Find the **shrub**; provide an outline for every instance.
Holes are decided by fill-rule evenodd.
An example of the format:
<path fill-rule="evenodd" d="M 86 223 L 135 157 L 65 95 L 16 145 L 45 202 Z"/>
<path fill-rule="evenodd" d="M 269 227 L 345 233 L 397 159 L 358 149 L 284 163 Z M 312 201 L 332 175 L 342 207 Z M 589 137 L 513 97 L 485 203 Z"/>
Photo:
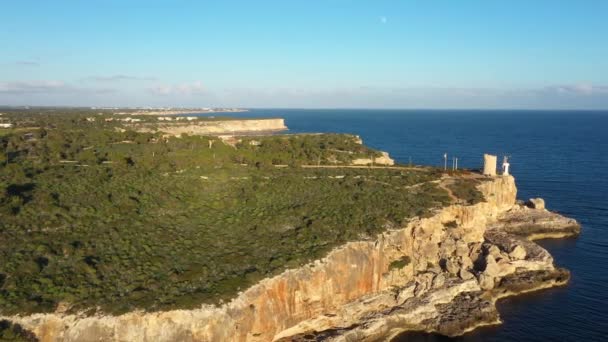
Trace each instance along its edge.
<path fill-rule="evenodd" d="M 407 266 L 411 263 L 411 258 L 408 256 L 402 256 L 402 257 L 398 259 L 391 262 L 389 266 L 389 270 L 400 269 L 402 269 Z"/>

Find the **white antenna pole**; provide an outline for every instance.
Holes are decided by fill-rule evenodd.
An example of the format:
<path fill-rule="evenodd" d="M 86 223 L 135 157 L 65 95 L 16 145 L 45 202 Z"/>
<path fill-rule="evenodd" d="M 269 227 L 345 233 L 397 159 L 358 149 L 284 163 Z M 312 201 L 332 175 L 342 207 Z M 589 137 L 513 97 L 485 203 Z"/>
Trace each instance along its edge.
<path fill-rule="evenodd" d="M 459 169 L 458 168 L 458 158 L 456 158 L 455 161 L 455 170 Z"/>
<path fill-rule="evenodd" d="M 447 171 L 447 157 L 448 157 L 447 153 L 444 153 L 444 171 Z"/>

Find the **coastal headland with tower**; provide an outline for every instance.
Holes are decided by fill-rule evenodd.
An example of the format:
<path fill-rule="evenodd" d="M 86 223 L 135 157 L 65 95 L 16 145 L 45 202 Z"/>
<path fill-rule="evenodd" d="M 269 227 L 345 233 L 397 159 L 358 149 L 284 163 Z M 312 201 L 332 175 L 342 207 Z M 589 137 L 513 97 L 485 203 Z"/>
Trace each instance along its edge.
<path fill-rule="evenodd" d="M 484 154 L 482 171 L 399 165 L 385 152 L 366 147 L 358 136 L 346 134 L 277 134 L 287 128 L 283 119 L 252 120 L 195 117 L 183 120 L 160 120 L 167 115 L 118 115 L 110 111 L 49 113 L 19 109 L 3 115 L 14 126 L 2 131 L 5 169 L 16 170 L 3 176 L 10 185 L 11 202 L 4 201 L 2 238 L 12 242 L 1 247 L 2 319 L 4 331 L 43 341 L 173 341 L 177 340 L 208 341 L 377 340 L 390 338 L 406 331 L 426 331 L 454 337 L 481 326 L 501 323 L 497 299 L 568 283 L 570 272 L 555 265 L 551 254 L 533 241 L 542 238 L 557 238 L 579 235 L 579 223 L 547 209 L 541 198 L 518 201 L 516 184 L 506 159 L 497 173 L 497 156 Z M 62 183 L 57 172 L 73 181 Z M 38 172 L 18 172 L 34 167 Z"/>

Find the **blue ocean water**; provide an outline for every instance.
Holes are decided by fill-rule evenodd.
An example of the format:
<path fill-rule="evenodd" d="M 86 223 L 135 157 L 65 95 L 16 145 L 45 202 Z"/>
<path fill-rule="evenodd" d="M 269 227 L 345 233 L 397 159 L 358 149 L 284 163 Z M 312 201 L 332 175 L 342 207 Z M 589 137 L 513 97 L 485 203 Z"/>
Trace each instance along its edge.
<path fill-rule="evenodd" d="M 572 279 L 567 287 L 547 290 L 501 301 L 498 307 L 504 322 L 502 326 L 480 329 L 457 340 L 464 341 L 531 341 L 575 341 L 608 340 L 608 112 L 572 111 L 548 111 L 424 110 L 312 110 L 256 109 L 238 116 L 251 117 L 284 117 L 291 132 L 339 132 L 359 134 L 367 145 L 386 151 L 399 162 L 427 165 L 443 165 L 443 154 L 458 157 L 460 167 L 481 168 L 483 152 L 511 156 L 511 170 L 516 179 L 520 198 L 544 197 L 548 207 L 578 220 L 583 226 L 582 235 L 576 239 L 546 240 L 540 243 L 551 252 L 557 265 L 572 270 Z M 419 335 L 414 340 L 429 341 L 445 340 L 441 337 Z M 414 339 L 402 337 L 403 341 Z"/>

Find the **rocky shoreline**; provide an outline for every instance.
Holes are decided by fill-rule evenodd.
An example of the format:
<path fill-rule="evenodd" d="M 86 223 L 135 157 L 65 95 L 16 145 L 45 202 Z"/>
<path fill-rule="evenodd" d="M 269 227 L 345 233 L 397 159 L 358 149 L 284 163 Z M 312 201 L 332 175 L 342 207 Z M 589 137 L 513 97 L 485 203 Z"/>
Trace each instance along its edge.
<path fill-rule="evenodd" d="M 495 224 L 489 226 L 488 230 L 500 230 L 509 234 L 520 236 L 530 240 L 536 240 L 550 238 L 562 238 L 576 236 L 580 233 L 580 224 L 575 220 L 545 209 L 544 202 L 540 199 L 534 199 L 538 202 L 542 201 L 542 205 L 533 205 L 530 201 L 526 204 L 517 204 L 510 210 L 504 213 Z"/>
<path fill-rule="evenodd" d="M 538 239 L 541 233 L 543 237 L 570 237 L 580 234 L 580 226 L 576 221 L 543 209 L 532 209 L 522 205 L 516 205 L 509 210 L 499 215 L 497 221 L 489 225 L 484 235 L 484 241 L 475 253 L 479 253 L 470 273 L 455 269 L 449 270 L 453 265 L 442 265 L 441 269 L 421 274 L 404 286 L 360 300 L 349 305 L 365 305 L 369 308 L 357 308 L 365 312 L 354 320 L 342 319 L 341 327 L 318 331 L 311 330 L 280 338 L 279 341 L 373 341 L 388 340 L 406 331 L 435 333 L 451 337 L 456 337 L 483 326 L 501 324 L 500 316 L 495 303 L 502 298 L 567 284 L 570 277 L 569 270 L 554 267 L 551 255 L 544 249 L 530 240 Z M 370 310 L 369 306 L 375 306 L 376 310 Z"/>
<path fill-rule="evenodd" d="M 515 181 L 512 176 L 480 177 L 479 189 L 487 201 L 473 205 L 456 204 L 439 210 L 431 217 L 414 219 L 406 227 L 387 231 L 372 241 L 351 242 L 334 250 L 325 258 L 265 280 L 242 293 L 235 299 L 221 307 L 204 306 L 200 309 L 148 313 L 134 312 L 119 316 L 95 316 L 63 315 L 58 313 L 3 317 L 31 332 L 41 341 L 96 341 L 100 340 L 159 341 L 317 341 L 370 341 L 385 340 L 405 331 L 435 332 L 447 336 L 461 335 L 479 326 L 501 323 L 495 304 L 498 298 L 565 284 L 569 278 L 568 271 L 554 267 L 552 255 L 528 238 L 543 236 L 571 236 L 579 234 L 580 226 L 576 222 L 542 208 L 528 208 L 516 203 Z"/>

